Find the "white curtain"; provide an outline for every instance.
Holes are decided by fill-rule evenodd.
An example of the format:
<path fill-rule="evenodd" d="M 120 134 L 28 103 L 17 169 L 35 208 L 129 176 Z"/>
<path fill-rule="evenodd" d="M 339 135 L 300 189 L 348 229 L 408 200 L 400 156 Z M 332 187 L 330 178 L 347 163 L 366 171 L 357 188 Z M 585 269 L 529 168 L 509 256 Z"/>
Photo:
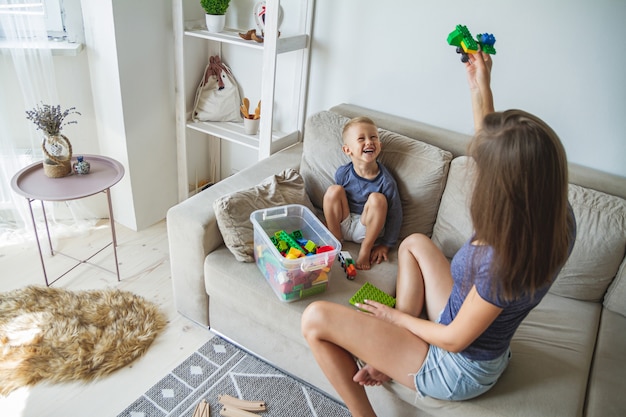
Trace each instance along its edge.
<path fill-rule="evenodd" d="M 0 246 L 17 241 L 32 238 L 32 226 L 26 199 L 13 192 L 10 185 L 12 177 L 23 167 L 42 159 L 41 145 L 42 133 L 36 129 L 34 124 L 26 119 L 25 111 L 43 103 L 54 105 L 60 104 L 56 81 L 52 52 L 49 46 L 45 15 L 45 8 L 42 1 L 30 0 L 0 0 L 0 39 L 3 43 L 4 47 L 0 57 L 0 128 Z M 90 213 L 77 200 L 63 204 L 55 203 L 46 203 L 46 209 L 53 232 L 53 236 L 59 237 L 83 231 L 94 223 L 94 216 Z M 33 203 L 33 207 L 38 213 L 38 221 L 42 222 L 40 204 Z M 70 215 L 55 215 L 61 208 Z M 60 221 L 59 217 L 68 217 L 67 221 Z"/>

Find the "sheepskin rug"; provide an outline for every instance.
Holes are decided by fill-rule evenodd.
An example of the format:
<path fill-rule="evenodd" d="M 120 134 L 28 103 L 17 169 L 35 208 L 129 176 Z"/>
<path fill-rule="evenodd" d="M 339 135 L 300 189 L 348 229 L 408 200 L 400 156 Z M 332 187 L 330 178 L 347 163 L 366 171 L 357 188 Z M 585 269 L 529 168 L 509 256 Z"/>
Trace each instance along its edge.
<path fill-rule="evenodd" d="M 34 286 L 0 294 L 0 395 L 5 396 L 19 387 L 34 384 L 42 380 L 56 382 L 81 380 L 86 381 L 101 377 L 127 365 L 145 353 L 157 335 L 166 326 L 166 319 L 157 306 L 134 294 L 118 290 L 74 291 Z"/>

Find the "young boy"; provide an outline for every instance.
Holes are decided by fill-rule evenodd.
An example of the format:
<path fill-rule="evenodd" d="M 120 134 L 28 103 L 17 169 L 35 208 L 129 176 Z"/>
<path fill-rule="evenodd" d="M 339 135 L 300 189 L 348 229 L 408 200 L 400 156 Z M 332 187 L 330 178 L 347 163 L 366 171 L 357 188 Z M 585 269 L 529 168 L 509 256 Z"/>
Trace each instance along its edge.
<path fill-rule="evenodd" d="M 379 263 L 387 259 L 389 248 L 397 243 L 402 220 L 402 207 L 396 182 L 391 173 L 376 159 L 381 151 L 382 145 L 379 139 L 377 127 L 371 119 L 364 117 L 359 117 L 350 120 L 344 127 L 342 135 L 343 139 L 342 151 L 351 158 L 351 162 L 340 167 L 335 174 L 335 185 L 330 186 L 324 195 L 323 208 L 328 228 L 339 241 L 345 239 L 362 244 L 355 264 L 357 269 L 368 270 L 372 263 Z M 374 246 L 378 237 L 382 237 L 379 244 Z"/>

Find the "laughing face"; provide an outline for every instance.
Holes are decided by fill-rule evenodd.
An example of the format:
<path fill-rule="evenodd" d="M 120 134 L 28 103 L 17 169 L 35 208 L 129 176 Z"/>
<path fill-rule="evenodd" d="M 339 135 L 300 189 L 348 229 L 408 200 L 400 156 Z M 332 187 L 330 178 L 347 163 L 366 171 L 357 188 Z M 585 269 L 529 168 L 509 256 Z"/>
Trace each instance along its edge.
<path fill-rule="evenodd" d="M 366 164 L 375 162 L 381 151 L 381 143 L 378 136 L 378 132 L 376 126 L 366 123 L 354 123 L 344 134 L 344 139 L 343 152 L 349 156 L 355 164 L 362 163 Z"/>

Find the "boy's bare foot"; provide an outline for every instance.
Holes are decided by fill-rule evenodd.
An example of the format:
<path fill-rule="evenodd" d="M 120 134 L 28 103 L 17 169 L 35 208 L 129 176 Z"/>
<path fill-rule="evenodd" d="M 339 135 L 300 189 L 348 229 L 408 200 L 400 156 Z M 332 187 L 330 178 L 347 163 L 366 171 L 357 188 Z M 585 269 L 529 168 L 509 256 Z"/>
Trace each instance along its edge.
<path fill-rule="evenodd" d="M 367 254 L 364 254 L 363 251 L 360 251 L 358 258 L 356 261 L 355 265 L 358 270 L 369 270 L 371 267 L 369 250 Z"/>
<path fill-rule="evenodd" d="M 356 373 L 353 378 L 353 381 L 358 383 L 363 386 L 377 386 L 383 383 L 392 380 L 387 375 L 375 369 L 371 366 L 366 364 L 360 369 Z"/>

